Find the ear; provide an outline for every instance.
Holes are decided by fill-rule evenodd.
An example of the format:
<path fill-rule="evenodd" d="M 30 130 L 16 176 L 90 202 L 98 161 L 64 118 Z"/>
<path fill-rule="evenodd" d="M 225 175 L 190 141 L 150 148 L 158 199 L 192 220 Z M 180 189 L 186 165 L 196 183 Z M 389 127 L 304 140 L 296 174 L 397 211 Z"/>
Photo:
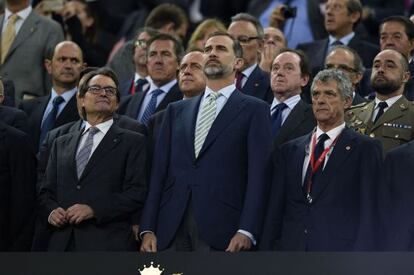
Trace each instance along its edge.
<path fill-rule="evenodd" d="M 362 14 L 359 12 L 354 12 L 350 14 L 350 17 L 353 24 L 354 24 L 361 18 Z"/>
<path fill-rule="evenodd" d="M 300 80 L 301 84 L 300 82 L 301 87 L 304 87 L 308 84 L 310 77 L 308 74 L 303 74 L 305 75 L 302 75 Z"/>
<path fill-rule="evenodd" d="M 234 63 L 234 71 L 240 71 L 241 69 L 244 65 L 244 59 L 242 58 L 237 58 L 236 56 Z"/>
<path fill-rule="evenodd" d="M 403 73 L 403 80 L 402 78 L 403 82 L 402 80 L 403 83 L 407 83 L 411 76 L 410 72 L 408 71 L 407 71 Z"/>
<path fill-rule="evenodd" d="M 85 22 L 84 20 L 85 25 L 84 27 L 88 28 L 90 27 L 95 23 L 93 17 L 90 17 L 86 18 Z"/>
<path fill-rule="evenodd" d="M 52 73 L 52 61 L 48 59 L 45 59 L 44 61 L 44 65 L 49 75 L 53 74 Z"/>
<path fill-rule="evenodd" d="M 0 95 L 0 105 L 3 103 L 4 99 L 4 95 Z"/>
<path fill-rule="evenodd" d="M 345 99 L 344 104 L 344 109 L 347 109 L 351 107 L 352 105 L 353 98 L 351 97 L 349 97 Z"/>
<path fill-rule="evenodd" d="M 355 85 L 356 85 L 361 81 L 363 77 L 362 73 L 358 72 L 356 73 L 354 73 L 351 80 L 354 84 Z"/>
<path fill-rule="evenodd" d="M 79 96 L 79 92 L 77 92 L 76 95 L 77 102 L 79 103 L 81 107 L 84 107 L 84 98 Z"/>
<path fill-rule="evenodd" d="M 262 53 L 264 45 L 264 41 L 263 39 L 259 39 L 257 40 L 258 46 L 258 50 L 257 50 L 259 55 Z"/>

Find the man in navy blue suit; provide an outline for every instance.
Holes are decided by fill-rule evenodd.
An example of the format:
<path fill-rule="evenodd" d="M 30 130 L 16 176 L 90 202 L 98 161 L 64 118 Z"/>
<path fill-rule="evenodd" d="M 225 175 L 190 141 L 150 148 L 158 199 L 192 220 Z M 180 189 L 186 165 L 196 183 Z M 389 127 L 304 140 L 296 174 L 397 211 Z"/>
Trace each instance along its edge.
<path fill-rule="evenodd" d="M 217 250 L 234 252 L 251 249 L 258 240 L 264 215 L 267 187 L 269 180 L 269 171 L 271 144 L 271 136 L 269 108 L 265 102 L 243 94 L 235 88 L 234 81 L 235 72 L 242 66 L 242 50 L 239 43 L 226 33 L 213 33 L 207 41 L 204 49 L 205 59 L 204 71 L 207 77 L 207 86 L 203 95 L 171 104 L 167 108 L 155 150 L 149 194 L 140 226 L 142 241 L 141 251 L 153 252 L 167 249 L 174 251 L 204 251 Z"/>
<path fill-rule="evenodd" d="M 332 69 L 322 71 L 316 76 L 311 87 L 312 105 L 317 124 L 316 129 L 309 134 L 285 144 L 278 153 L 274 166 L 274 178 L 268 211 L 260 247 L 266 250 L 272 249 L 294 251 L 341 251 L 370 250 L 375 248 L 376 217 L 376 197 L 377 179 L 382 159 L 380 142 L 361 135 L 350 129 L 346 128 L 344 120 L 344 111 L 352 102 L 352 85 L 349 79 L 342 71 Z"/>

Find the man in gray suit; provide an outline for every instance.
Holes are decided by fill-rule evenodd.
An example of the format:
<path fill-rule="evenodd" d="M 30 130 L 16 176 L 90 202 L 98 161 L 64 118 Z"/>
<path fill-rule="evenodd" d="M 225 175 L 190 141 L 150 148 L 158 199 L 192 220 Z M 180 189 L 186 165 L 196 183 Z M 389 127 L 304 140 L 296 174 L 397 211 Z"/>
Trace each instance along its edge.
<path fill-rule="evenodd" d="M 44 67 L 44 61 L 48 49 L 53 49 L 56 44 L 63 40 L 63 33 L 59 24 L 36 14 L 31 8 L 29 0 L 6 0 L 5 14 L 0 17 L 1 41 L 1 52 L 3 56 L 1 58 L 0 75 L 5 78 L 13 81 L 15 86 L 16 91 L 15 95 L 17 103 L 26 95 L 37 96 L 44 95 L 45 91 L 48 91 L 47 87 L 50 87 L 47 74 Z"/>

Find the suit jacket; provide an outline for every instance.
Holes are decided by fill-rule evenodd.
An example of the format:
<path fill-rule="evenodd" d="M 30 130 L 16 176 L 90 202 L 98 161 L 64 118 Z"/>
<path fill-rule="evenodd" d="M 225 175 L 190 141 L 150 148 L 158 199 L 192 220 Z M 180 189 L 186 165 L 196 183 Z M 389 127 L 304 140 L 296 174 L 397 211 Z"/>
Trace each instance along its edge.
<path fill-rule="evenodd" d="M 376 219 L 376 186 L 382 160 L 381 149 L 379 142 L 359 134 L 349 129 L 344 129 L 337 142 L 318 181 L 313 184 L 311 193 L 313 201 L 310 205 L 302 189 L 302 171 L 306 152 L 310 142 L 312 133 L 294 140 L 283 145 L 274 165 L 274 178 L 261 246 L 266 249 L 313 251 L 339 251 L 370 250 L 374 248 Z"/>
<path fill-rule="evenodd" d="M 221 250 L 225 249 L 239 228 L 251 233 L 255 238 L 259 237 L 266 197 L 267 185 L 269 180 L 268 171 L 270 162 L 271 140 L 269 106 L 260 100 L 245 95 L 236 90 L 232 94 L 213 123 L 197 158 L 194 151 L 194 132 L 201 96 L 171 104 L 166 111 L 155 150 L 149 193 L 140 226 L 141 231 L 153 231 L 157 235 L 158 249 L 164 250 L 174 237 L 186 210 L 188 203 L 192 203 L 194 217 L 200 237 L 211 247 Z"/>
<path fill-rule="evenodd" d="M 44 113 L 46 109 L 48 103 L 50 99 L 50 95 L 41 97 L 26 101 L 22 101 L 19 108 L 26 112 L 26 113 L 29 118 L 29 134 L 32 139 L 36 152 L 38 151 L 39 145 L 39 141 L 41 130 L 41 125 Z M 79 116 L 77 108 L 76 96 L 74 95 L 68 102 L 65 107 L 57 117 L 54 125 L 52 129 L 65 124 L 72 121 L 78 120 Z"/>
<path fill-rule="evenodd" d="M 1 122 L 0 123 L 0 251 L 29 251 L 31 244 L 33 232 L 33 211 L 35 204 L 36 161 L 35 155 L 30 145 L 28 136 L 22 132 Z"/>
<path fill-rule="evenodd" d="M 414 137 L 414 107 L 413 103 L 409 101 L 403 96 L 398 100 L 374 123 L 372 117 L 375 104 L 374 100 L 365 104 L 352 107 L 347 111 L 345 118 L 349 127 L 363 134 L 376 138 L 381 141 L 383 147 L 384 153 L 413 139 Z"/>
<path fill-rule="evenodd" d="M 297 104 L 292 110 L 289 115 L 286 119 L 279 131 L 274 139 L 274 146 L 275 148 L 279 147 L 286 142 L 294 139 L 304 135 L 312 131 L 316 125 L 316 120 L 315 120 L 311 105 L 307 104 L 301 99 Z"/>
<path fill-rule="evenodd" d="M 49 242 L 48 251 L 65 251 L 71 238 L 75 241 L 75 248 L 80 251 L 89 251 L 134 250 L 134 240 L 131 229 L 130 215 L 142 208 L 146 195 L 145 172 L 145 138 L 141 135 L 128 130 L 124 130 L 113 124 L 90 158 L 81 177 L 78 179 L 76 169 L 76 153 L 81 135 L 81 131 L 72 132 L 58 138 L 54 142 L 46 174 L 46 178 L 40 194 L 40 204 L 42 208 L 43 221 L 47 223 L 48 217 L 52 210 L 61 207 L 65 209 L 77 203 L 87 204 L 93 209 L 95 217 L 85 221 L 76 226 L 68 225 L 60 229 L 54 227 Z"/>
<path fill-rule="evenodd" d="M 324 27 L 324 18 L 320 11 L 319 4 L 319 0 L 308 0 L 308 15 L 312 33 L 315 40 L 322 39 L 326 37 L 327 35 L 326 31 Z M 273 0 L 251 0 L 249 4 L 247 12 L 259 18 Z"/>
<path fill-rule="evenodd" d="M 329 41 L 328 37 L 327 39 L 318 40 L 308 43 L 299 44 L 297 48 L 305 52 L 309 59 L 311 71 L 314 77 L 319 70 L 323 69 L 324 65 L 325 59 L 328 53 Z M 356 51 L 360 56 L 365 67 L 369 68 L 373 66 L 372 65 L 373 60 L 380 50 L 378 46 L 367 42 L 362 40 L 358 34 L 356 34 L 349 42 L 348 46 Z"/>
<path fill-rule="evenodd" d="M 149 91 L 142 93 L 137 93 L 132 96 L 125 99 L 121 104 L 119 109 L 119 113 L 126 115 L 134 119 L 137 119 L 140 109 L 143 108 L 142 104 L 146 94 Z M 183 95 L 179 88 L 178 83 L 176 83 L 169 91 L 162 101 L 160 102 L 155 111 L 155 113 L 166 108 L 169 103 L 182 99 Z"/>
<path fill-rule="evenodd" d="M 22 111 L 16 108 L 5 106 L 0 105 L 0 121 L 1 121 L 6 124 L 22 131 L 26 133 L 27 135 L 28 131 L 28 118 L 25 112 Z"/>
<path fill-rule="evenodd" d="M 245 84 L 241 90 L 245 94 L 253 96 L 263 100 L 270 104 L 273 99 L 273 93 L 271 89 L 270 84 L 269 74 L 265 72 L 257 65 L 247 80 Z"/>
<path fill-rule="evenodd" d="M 62 29 L 58 23 L 39 15 L 33 10 L 22 25 L 10 48 L 4 63 L 0 67 L 0 75 L 13 81 L 15 86 L 15 90 L 16 102 L 19 103 L 23 92 L 28 92 L 34 95 L 41 96 L 50 89 L 50 81 L 44 66 L 44 61 L 47 56 L 48 50 L 54 48 L 56 44 L 64 39 Z M 3 27 L 4 15 L 0 15 L 0 29 Z"/>
<path fill-rule="evenodd" d="M 414 251 L 414 238 L 413 231 L 414 229 L 411 216 L 412 210 L 414 206 L 412 198 L 413 196 L 414 188 L 412 184 L 414 159 L 414 142 L 412 141 L 390 151 L 385 158 L 384 167 L 381 179 L 379 202 L 379 212 L 381 216 L 381 221 L 384 229 L 382 238 L 384 246 L 381 248 L 385 250 L 410 251 Z"/>

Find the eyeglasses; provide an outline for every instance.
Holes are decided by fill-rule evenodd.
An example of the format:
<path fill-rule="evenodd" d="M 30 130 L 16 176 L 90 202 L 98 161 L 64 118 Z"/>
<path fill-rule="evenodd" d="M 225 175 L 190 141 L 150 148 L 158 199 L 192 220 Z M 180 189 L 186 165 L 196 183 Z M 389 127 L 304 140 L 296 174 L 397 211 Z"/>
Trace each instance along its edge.
<path fill-rule="evenodd" d="M 97 95 L 101 94 L 101 91 L 104 91 L 105 94 L 112 97 L 116 95 L 118 90 L 117 89 L 117 88 L 109 86 L 103 87 L 99 86 L 95 85 L 97 86 L 90 86 L 87 88 L 87 92 L 89 92 L 95 95 Z"/>
<path fill-rule="evenodd" d="M 327 69 L 338 69 L 345 72 L 354 73 L 355 73 L 359 72 L 355 69 L 343 64 L 337 65 L 333 65 L 329 64 L 324 67 Z"/>
<path fill-rule="evenodd" d="M 259 39 L 259 37 L 257 36 L 252 37 L 248 36 L 239 36 L 234 39 L 238 40 L 241 44 L 247 44 L 251 41 L 257 39 Z"/>
<path fill-rule="evenodd" d="M 143 47 L 147 45 L 147 41 L 145 40 L 139 39 L 137 40 L 136 40 L 134 44 L 136 48 L 137 47 Z"/>

